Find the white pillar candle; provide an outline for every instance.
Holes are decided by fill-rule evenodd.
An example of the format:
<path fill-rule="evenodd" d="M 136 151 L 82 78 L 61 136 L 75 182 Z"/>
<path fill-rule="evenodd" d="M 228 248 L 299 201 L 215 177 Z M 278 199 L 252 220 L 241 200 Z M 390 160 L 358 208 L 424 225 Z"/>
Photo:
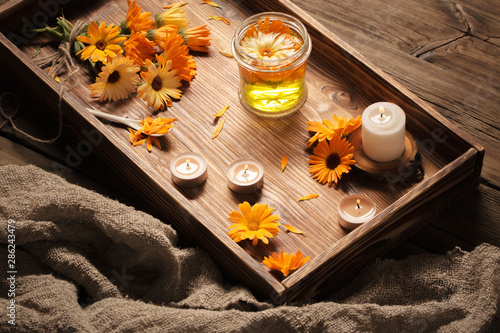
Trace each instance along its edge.
<path fill-rule="evenodd" d="M 198 186 L 206 180 L 207 176 L 207 160 L 200 154 L 192 152 L 187 152 L 178 155 L 173 159 L 171 160 L 170 167 L 173 182 L 180 187 L 189 188 Z"/>
<path fill-rule="evenodd" d="M 230 164 L 226 172 L 226 174 L 228 181 L 228 185 L 230 189 L 238 193 L 246 194 L 254 192 L 260 189 L 263 185 L 264 170 L 262 164 L 256 160 L 247 158 L 248 159 L 239 159 Z"/>
<path fill-rule="evenodd" d="M 392 103 L 386 102 L 378 102 L 367 107 L 362 114 L 362 145 L 363 153 L 369 158 L 378 162 L 387 162 L 398 159 L 403 154 L 405 147 L 405 129 L 406 117 L 404 111 L 398 106 Z"/>
<path fill-rule="evenodd" d="M 338 207 L 338 211 L 340 218 L 339 222 L 345 229 L 352 230 L 356 228 L 360 225 L 369 221 L 375 216 L 376 210 L 376 206 L 374 202 L 370 198 L 360 195 L 351 195 L 344 198 L 339 202 Z"/>

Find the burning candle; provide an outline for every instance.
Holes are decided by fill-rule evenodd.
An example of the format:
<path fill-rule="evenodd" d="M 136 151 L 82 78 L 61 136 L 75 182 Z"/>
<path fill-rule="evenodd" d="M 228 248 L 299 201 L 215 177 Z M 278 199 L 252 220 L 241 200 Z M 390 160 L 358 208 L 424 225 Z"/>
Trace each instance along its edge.
<path fill-rule="evenodd" d="M 207 160 L 200 154 L 192 152 L 187 152 L 178 155 L 171 161 L 170 168 L 173 182 L 180 187 L 189 188 L 198 186 L 206 180 L 207 176 Z"/>
<path fill-rule="evenodd" d="M 263 186 L 263 182 L 264 170 L 262 164 L 253 159 L 239 159 L 230 164 L 226 172 L 229 188 L 235 192 L 245 194 L 255 192 Z"/>
<path fill-rule="evenodd" d="M 376 206 L 374 202 L 367 197 L 360 195 L 351 195 L 344 198 L 339 202 L 338 207 L 338 211 L 340 218 L 339 222 L 341 226 L 349 230 L 353 230 L 360 225 L 371 220 L 375 216 L 376 210 Z"/>
<path fill-rule="evenodd" d="M 378 102 L 367 107 L 362 114 L 362 145 L 363 153 L 369 158 L 378 162 L 387 162 L 395 160 L 403 154 L 405 147 L 405 127 L 406 117 L 404 111 L 398 106 L 392 103 L 384 102 Z"/>

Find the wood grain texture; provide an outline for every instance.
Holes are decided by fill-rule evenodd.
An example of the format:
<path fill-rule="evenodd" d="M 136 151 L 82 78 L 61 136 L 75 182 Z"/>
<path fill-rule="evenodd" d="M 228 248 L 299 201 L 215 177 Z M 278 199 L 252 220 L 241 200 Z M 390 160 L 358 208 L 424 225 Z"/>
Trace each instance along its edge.
<path fill-rule="evenodd" d="M 82 74 L 80 83 L 64 100 L 63 107 L 67 122 L 71 124 L 76 135 L 84 129 L 98 129 L 105 137 L 97 150 L 113 170 L 129 181 L 127 185 L 141 190 L 149 208 L 170 219 L 176 228 L 206 248 L 224 266 L 263 293 L 284 295 L 285 289 L 276 275 L 268 273 L 260 262 L 263 256 L 280 249 L 290 252 L 298 250 L 313 257 L 312 262 L 283 282 L 292 297 L 314 294 L 328 276 L 350 270 L 371 257 L 370 252 L 378 254 L 429 221 L 430 216 L 422 215 L 418 209 L 433 206 L 440 194 L 447 193 L 446 198 L 466 183 L 468 189 L 472 187 L 482 155 L 481 147 L 461 138 L 441 115 L 417 99 L 401 85 L 368 62 L 356 51 L 310 19 L 305 20 L 315 45 L 308 70 L 309 100 L 302 109 L 290 117 L 272 120 L 260 118 L 244 110 L 239 104 L 236 90 L 238 79 L 235 60 L 220 55 L 217 50 L 226 50 L 237 23 L 250 14 L 263 9 L 285 11 L 291 8 L 300 16 L 307 17 L 302 11 L 285 1 L 279 2 L 254 1 L 245 3 L 222 2 L 222 14 L 231 21 L 230 27 L 218 21 L 205 21 L 210 12 L 219 10 L 193 3 L 186 7 L 188 18 L 193 25 L 207 23 L 212 30 L 213 46 L 209 56 L 197 55 L 198 74 L 195 80 L 184 88 L 184 96 L 165 113 L 179 119 L 178 128 L 161 141 L 163 149 L 148 153 L 144 147 L 131 147 L 126 128 L 101 122 L 84 110 L 87 104 L 114 114 L 141 117 L 151 114 L 142 101 L 135 99 L 123 102 L 101 104 L 91 100 L 88 91 L 89 78 Z M 323 186 L 311 179 L 308 173 L 309 152 L 305 147 L 309 135 L 305 129 L 305 121 L 330 118 L 332 113 L 342 116 L 357 116 L 369 103 L 386 98 L 405 106 L 408 113 L 408 127 L 419 141 L 424 160 L 425 178 L 421 184 L 396 184 L 376 182 L 355 172 L 345 175 L 337 189 Z M 227 215 L 243 200 L 268 203 L 275 207 L 282 220 L 306 232 L 306 236 L 283 232 L 268 246 L 254 247 L 248 244 L 236 244 L 227 237 Z M 335 203 L 349 193 L 364 193 L 374 198 L 381 212 L 373 222 L 348 235 L 336 222 Z M 209 161 L 209 180 L 199 188 L 184 190 L 173 185 L 170 181 L 168 163 L 173 156 L 188 150 L 203 152 Z M 266 167 L 265 185 L 262 191 L 246 196 L 232 193 L 226 186 L 225 169 L 233 159 L 250 156 L 257 157 Z M 14 69 L 40 84 L 33 87 L 35 97 L 57 110 L 57 85 L 40 70 L 34 67 L 28 57 L 12 48 L 4 47 L 1 54 L 3 63 L 13 63 Z M 126 2 L 97 2 L 75 9 L 70 6 L 65 12 L 66 18 L 118 22 L 126 14 Z M 216 125 L 212 115 L 226 105 L 231 105 L 225 116 L 227 122 L 221 134 L 213 141 L 211 136 Z M 141 5 L 150 12 L 160 11 L 160 4 L 145 0 Z M 320 198 L 298 203 L 298 198 L 310 193 L 320 193 Z M 448 139 L 426 145 L 437 131 Z M 290 158 L 285 172 L 281 172 L 280 164 L 283 153 Z M 37 44 L 33 43 L 22 50 L 28 55 Z M 17 56 L 22 62 L 16 64 L 8 52 Z M 224 87 L 225 94 L 220 95 L 220 87 Z M 47 93 L 45 85 L 53 91 Z"/>

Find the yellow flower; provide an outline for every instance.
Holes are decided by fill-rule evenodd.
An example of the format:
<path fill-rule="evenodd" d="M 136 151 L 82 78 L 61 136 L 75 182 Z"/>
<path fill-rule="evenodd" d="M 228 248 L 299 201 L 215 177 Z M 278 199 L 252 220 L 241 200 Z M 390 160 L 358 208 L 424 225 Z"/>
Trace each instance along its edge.
<path fill-rule="evenodd" d="M 142 71 L 141 76 L 145 82 L 137 90 L 137 96 L 147 102 L 148 107 L 153 106 L 155 110 L 164 109 L 165 105 L 170 106 L 173 104 L 171 98 L 181 99 L 182 91 L 176 88 L 181 87 L 180 77 L 177 76 L 177 70 L 171 70 L 172 66 L 172 61 L 166 61 L 166 58 L 161 55 L 156 57 L 158 64 L 158 69 L 150 60 L 146 60 L 147 71 Z"/>
<path fill-rule="evenodd" d="M 180 2 L 162 7 L 168 10 L 163 13 L 155 15 L 155 24 L 157 28 L 167 25 L 173 25 L 179 28 L 184 28 L 188 26 L 188 23 L 186 18 L 186 14 L 183 7 L 188 3 L 185 2 Z"/>
<path fill-rule="evenodd" d="M 310 260 L 310 257 L 308 256 L 304 258 L 301 252 L 298 250 L 296 254 L 292 253 L 283 253 L 282 249 L 279 256 L 276 252 L 272 252 L 272 256 L 264 257 L 263 263 L 269 268 L 274 270 L 281 271 L 286 278 L 289 275 L 290 271 L 293 271 L 301 267 Z"/>
<path fill-rule="evenodd" d="M 189 55 L 189 51 L 186 45 L 183 45 L 184 42 L 183 37 L 176 33 L 164 33 L 162 34 L 157 34 L 155 40 L 157 44 L 163 51 L 163 56 L 168 60 L 172 60 L 172 69 L 177 69 L 177 75 L 182 79 L 190 83 L 196 72 L 196 63 L 191 55 Z"/>
<path fill-rule="evenodd" d="M 77 40 L 86 44 L 90 44 L 76 54 L 79 55 L 81 52 L 81 59 L 86 61 L 89 57 L 94 62 L 100 61 L 104 63 L 109 61 L 118 54 L 124 52 L 119 44 L 124 41 L 127 37 L 117 37 L 120 29 L 119 26 L 110 25 L 106 27 L 106 23 L 102 22 L 99 27 L 94 20 L 88 27 L 88 36 L 77 36 Z"/>
<path fill-rule="evenodd" d="M 257 245 L 259 239 L 267 245 L 269 242 L 268 238 L 278 235 L 280 223 L 276 222 L 281 218 L 276 215 L 271 215 L 274 208 L 270 207 L 266 204 L 256 204 L 252 207 L 246 201 L 238 205 L 238 207 L 241 212 L 235 211 L 229 214 L 229 221 L 235 223 L 227 229 L 232 229 L 228 233 L 231 238 L 236 242 L 247 239 L 252 240 L 252 245 Z"/>
<path fill-rule="evenodd" d="M 326 183 L 330 186 L 334 182 L 337 184 L 343 173 L 348 173 L 351 169 L 350 165 L 356 164 L 353 158 L 354 147 L 345 138 L 343 139 L 339 136 L 333 136 L 331 141 L 324 140 L 318 143 L 318 144 L 314 149 L 309 161 L 310 167 L 310 173 L 322 184 Z"/>
<path fill-rule="evenodd" d="M 128 33 L 141 33 L 145 34 L 149 30 L 154 28 L 154 21 L 150 18 L 151 14 L 150 12 L 142 12 L 142 7 L 137 5 L 136 0 L 133 1 L 127 0 L 129 6 L 126 18 L 122 25 Z"/>
<path fill-rule="evenodd" d="M 210 30 L 204 25 L 200 25 L 193 28 L 180 29 L 179 33 L 183 38 L 185 43 L 190 50 L 202 52 L 208 52 L 208 46 L 210 46 Z"/>
<path fill-rule="evenodd" d="M 136 65 L 141 66 L 145 64 L 146 59 L 153 60 L 156 53 L 155 43 L 148 40 L 143 34 L 139 33 L 135 33 L 130 36 L 124 43 L 125 55 L 132 59 Z"/>
<path fill-rule="evenodd" d="M 335 136 L 340 136 L 341 138 L 345 138 L 355 130 L 361 126 L 361 115 L 354 118 L 345 117 L 339 118 L 335 115 L 333 115 L 332 122 L 328 120 L 323 120 L 323 124 L 316 121 L 307 122 L 308 126 L 309 125 L 306 129 L 312 132 L 316 132 L 314 136 L 308 141 L 308 147 L 312 145 L 316 140 L 321 141 L 326 140 L 324 139 L 331 140 Z"/>
<path fill-rule="evenodd" d="M 138 65 L 137 67 L 130 58 L 118 54 L 118 55 L 105 65 L 96 80 L 96 83 L 90 85 L 89 88 L 91 91 L 91 97 L 99 96 L 99 101 L 107 100 L 111 100 L 115 101 L 127 98 L 131 93 L 135 91 L 137 83 L 139 82 L 139 75 L 137 74 L 140 69 Z"/>

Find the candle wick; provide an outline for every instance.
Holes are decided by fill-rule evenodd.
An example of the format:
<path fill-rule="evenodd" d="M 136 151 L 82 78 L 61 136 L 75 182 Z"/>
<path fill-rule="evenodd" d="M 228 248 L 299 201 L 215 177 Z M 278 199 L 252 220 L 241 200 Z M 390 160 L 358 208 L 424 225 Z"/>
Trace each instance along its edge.
<path fill-rule="evenodd" d="M 244 168 L 244 172 L 246 175 L 248 168 L 248 164 L 245 164 Z"/>
<path fill-rule="evenodd" d="M 360 202 L 359 198 L 358 200 L 357 198 L 356 205 L 356 209 L 361 209 Z"/>
<path fill-rule="evenodd" d="M 190 169 L 190 164 L 189 166 L 190 160 L 191 159 L 187 159 L 186 162 L 186 169 L 190 170 L 188 169 Z"/>
<path fill-rule="evenodd" d="M 380 106 L 379 110 L 380 118 L 382 118 L 384 116 L 385 112 L 384 108 L 381 106 Z"/>

